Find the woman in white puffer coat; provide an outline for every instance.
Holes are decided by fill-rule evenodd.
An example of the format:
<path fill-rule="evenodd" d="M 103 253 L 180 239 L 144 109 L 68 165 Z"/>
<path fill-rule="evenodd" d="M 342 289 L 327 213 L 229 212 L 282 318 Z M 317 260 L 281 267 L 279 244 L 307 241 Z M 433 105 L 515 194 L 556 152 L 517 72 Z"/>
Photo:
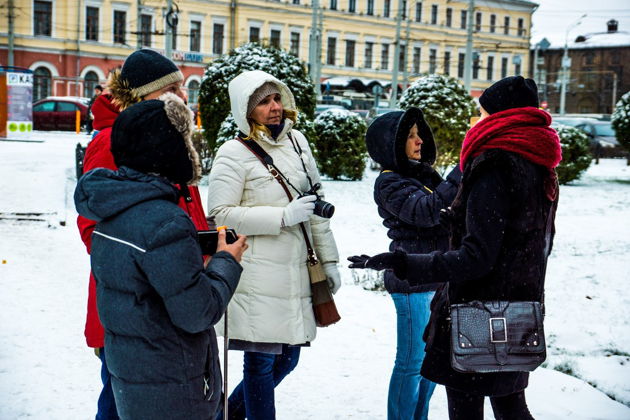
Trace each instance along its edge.
<path fill-rule="evenodd" d="M 314 215 L 314 196 L 295 198 L 291 203 L 281 185 L 251 151 L 238 140 L 229 140 L 220 147 L 215 157 L 209 179 L 208 209 L 211 216 L 215 216 L 217 224 L 226 225 L 247 236 L 250 247 L 242 257 L 243 271 L 239 285 L 228 308 L 230 349 L 245 351 L 243 380 L 229 396 L 229 419 L 275 419 L 274 388 L 297 364 L 301 347 L 308 346 L 316 337 L 316 326 L 312 307 L 305 241 L 299 223 L 304 222 L 318 257 L 323 266 L 333 293 L 341 286 L 337 267 L 338 251 L 327 219 Z M 311 189 L 311 183 L 319 183 L 320 177 L 308 143 L 303 134 L 293 128 L 297 114 L 294 98 L 286 85 L 264 71 L 248 71 L 239 75 L 228 84 L 232 114 L 244 139 L 256 141 L 272 158 L 275 165 L 298 191 L 290 191 L 294 197 Z M 222 333 L 222 325 L 216 328 Z"/>

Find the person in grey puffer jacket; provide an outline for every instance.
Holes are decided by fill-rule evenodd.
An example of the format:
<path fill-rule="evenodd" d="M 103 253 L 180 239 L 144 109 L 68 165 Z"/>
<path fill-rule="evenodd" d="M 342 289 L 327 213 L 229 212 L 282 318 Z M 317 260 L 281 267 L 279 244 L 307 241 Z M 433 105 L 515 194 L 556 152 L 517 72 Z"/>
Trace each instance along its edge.
<path fill-rule="evenodd" d="M 397 111 L 386 113 L 373 121 L 366 134 L 366 142 L 370 157 L 384 168 L 374 184 L 374 198 L 391 242 L 389 251 L 418 252 L 447 251 L 449 246 L 448 231 L 440 223 L 440 210 L 449 206 L 456 195 L 461 176 L 458 165 L 444 180 L 433 168 L 437 153 L 433 135 L 420 109 L 413 107 L 405 111 Z M 411 285 L 403 279 L 399 279 L 391 270 L 384 274 L 385 287 L 394 301 L 397 317 L 397 349 L 394 367 L 390 381 L 388 397 L 388 420 L 425 420 L 428 416 L 429 402 L 436 384 L 419 375 L 424 355 L 424 343 L 421 338 L 430 316 L 430 304 L 438 284 Z"/>
<path fill-rule="evenodd" d="M 132 106 L 119 115 L 113 127 L 111 148 L 118 170 L 94 169 L 81 178 L 74 193 L 78 214 L 98 222 L 93 234 L 91 260 L 92 270 L 96 280 L 98 313 L 105 330 L 106 354 L 119 416 L 124 419 L 215 419 L 221 400 L 221 378 L 216 337 L 212 327 L 221 317 L 238 284 L 242 268 L 238 262 L 247 246 L 243 235 L 232 245 L 225 244 L 225 232 L 221 233 L 216 254 L 204 264 L 193 221 L 177 204 L 180 194 L 174 183 L 185 185 L 199 176 L 199 158 L 192 145 L 192 115 L 182 100 L 169 92 L 156 100 L 147 100 Z"/>

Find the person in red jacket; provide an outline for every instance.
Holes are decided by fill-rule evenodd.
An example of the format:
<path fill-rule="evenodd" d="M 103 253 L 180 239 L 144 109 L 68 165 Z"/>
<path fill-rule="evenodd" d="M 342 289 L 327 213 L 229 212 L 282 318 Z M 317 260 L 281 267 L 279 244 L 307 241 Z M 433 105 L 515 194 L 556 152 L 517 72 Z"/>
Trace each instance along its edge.
<path fill-rule="evenodd" d="M 172 92 L 186 101 L 186 96 L 182 89 L 183 74 L 171 60 L 152 50 L 138 50 L 131 54 L 125 61 L 121 69 L 114 70 L 110 75 L 107 86 L 109 93 L 101 95 L 96 99 L 92 107 L 94 118 L 92 127 L 99 132 L 88 145 L 84 158 L 84 173 L 96 168 L 117 169 L 111 150 L 111 131 L 115 120 L 120 112 L 137 102 L 157 98 L 167 92 Z M 84 333 L 88 347 L 95 348 L 95 354 L 102 360 L 101 375 L 103 389 L 99 397 L 96 420 L 118 419 L 117 413 L 104 351 L 104 330 L 98 316 L 96 301 L 96 281 L 90 272 L 86 321 Z M 208 225 L 197 186 L 182 186 L 179 205 L 191 218 L 197 230 L 208 230 Z M 77 222 L 81 237 L 89 254 L 91 250 L 91 238 L 96 222 L 78 215 Z"/>

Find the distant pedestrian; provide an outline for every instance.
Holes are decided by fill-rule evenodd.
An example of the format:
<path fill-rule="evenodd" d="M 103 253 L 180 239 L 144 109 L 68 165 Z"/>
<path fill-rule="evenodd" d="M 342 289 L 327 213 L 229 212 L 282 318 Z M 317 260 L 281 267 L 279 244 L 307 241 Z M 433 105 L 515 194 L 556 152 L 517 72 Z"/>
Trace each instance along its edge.
<path fill-rule="evenodd" d="M 462 176 L 458 165 L 449 174 L 445 181 L 433 168 L 437 153 L 432 132 L 420 109 L 413 107 L 405 111 L 389 112 L 375 119 L 366 132 L 366 141 L 370 157 L 384 169 L 374 183 L 374 198 L 391 242 L 389 251 L 401 251 L 409 253 L 425 253 L 448 250 L 448 232 L 440 223 L 440 211 L 450 205 L 456 194 Z M 384 277 L 385 287 L 391 295 L 395 305 L 397 318 L 397 338 L 396 357 L 389 387 L 387 412 L 389 420 L 427 420 L 429 402 L 436 384 L 421 376 L 420 370 L 424 356 L 424 343 L 421 338 L 430 316 L 430 304 L 439 283 L 410 286 L 404 279 L 400 279 L 391 271 L 387 271 Z"/>
<path fill-rule="evenodd" d="M 100 85 L 96 85 L 93 90 L 93 95 L 89 102 L 88 109 L 88 116 L 86 124 L 86 130 L 88 134 L 91 134 L 93 130 L 93 121 L 94 117 L 92 112 L 92 108 L 96 100 L 103 92 L 103 87 Z"/>
<path fill-rule="evenodd" d="M 217 252 L 208 263 L 204 264 L 195 226 L 188 215 L 177 204 L 180 194 L 176 186 L 198 181 L 200 174 L 200 162 L 191 140 L 193 130 L 192 113 L 180 98 L 168 92 L 156 100 L 144 101 L 128 108 L 118 116 L 112 130 L 111 149 L 118 171 L 97 167 L 79 180 L 75 194 L 76 209 L 82 216 L 98 222 L 92 235 L 91 266 L 96 281 L 99 316 L 105 330 L 105 351 L 119 417 L 123 419 L 202 419 L 213 420 L 220 405 L 222 384 L 216 336 L 212 327 L 221 317 L 238 283 L 242 269 L 238 263 L 247 245 L 243 235 L 232 245 L 226 245 L 224 232 L 220 235 Z"/>
<path fill-rule="evenodd" d="M 489 396 L 496 419 L 533 419 L 526 404 L 524 391 L 528 384 L 529 372 L 465 373 L 455 370 L 450 363 L 450 340 L 449 305 L 479 300 L 539 301 L 543 293 L 546 264 L 553 239 L 553 223 L 558 196 L 558 184 L 555 169 L 561 159 L 561 148 L 557 133 L 550 126 L 551 118 L 547 112 L 538 109 L 538 90 L 534 81 L 520 76 L 504 78 L 486 89 L 480 98 L 481 118 L 467 133 L 462 148 L 460 165 L 464 171 L 461 186 L 452 206 L 452 234 L 450 251 L 425 254 L 410 254 L 391 252 L 369 257 L 365 255 L 349 257 L 352 268 L 392 269 L 397 277 L 406 279 L 412 285 L 442 282 L 447 284 L 439 289 L 433 301 L 431 318 L 425 334 L 427 351 L 421 372 L 423 376 L 446 387 L 450 419 L 483 420 L 484 397 Z M 552 228 L 546 228 L 549 219 Z"/>

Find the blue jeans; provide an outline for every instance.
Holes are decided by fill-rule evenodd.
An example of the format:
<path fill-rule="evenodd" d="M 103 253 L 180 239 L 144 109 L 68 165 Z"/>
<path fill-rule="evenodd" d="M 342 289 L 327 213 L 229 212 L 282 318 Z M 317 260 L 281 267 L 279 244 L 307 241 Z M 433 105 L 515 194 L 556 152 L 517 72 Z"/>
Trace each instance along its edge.
<path fill-rule="evenodd" d="M 429 401 L 436 385 L 419 374 L 424 356 L 425 344 L 421 338 L 430 316 L 430 303 L 435 293 L 433 292 L 407 294 L 397 293 L 392 293 L 397 315 L 397 349 L 395 363 L 390 381 L 388 399 L 388 420 L 426 420 L 428 416 Z"/>
<path fill-rule="evenodd" d="M 117 412 L 116 405 L 112 389 L 111 380 L 111 376 L 107 368 L 104 348 L 99 348 L 99 357 L 102 363 L 101 370 L 101 376 L 103 387 L 98 400 L 97 407 L 98 407 L 95 419 L 98 420 L 118 420 L 119 418 Z"/>
<path fill-rule="evenodd" d="M 244 357 L 243 379 L 233 391 L 228 400 L 228 420 L 241 420 L 245 417 L 249 420 L 270 420 L 275 419 L 275 398 L 274 389 L 296 366 L 299 359 L 300 347 L 284 345 L 282 354 L 273 354 L 254 352 L 245 352 Z"/>

